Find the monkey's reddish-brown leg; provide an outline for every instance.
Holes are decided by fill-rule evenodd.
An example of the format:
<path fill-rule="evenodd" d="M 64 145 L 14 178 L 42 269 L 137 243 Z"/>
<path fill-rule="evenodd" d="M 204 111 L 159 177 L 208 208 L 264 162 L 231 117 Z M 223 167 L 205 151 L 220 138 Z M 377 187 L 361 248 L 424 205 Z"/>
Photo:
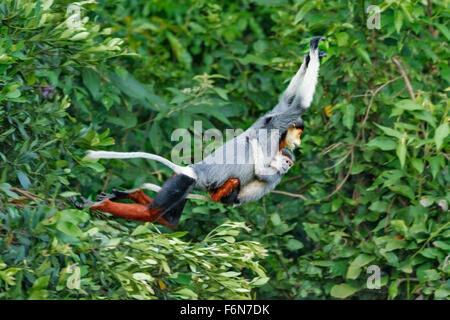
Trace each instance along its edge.
<path fill-rule="evenodd" d="M 214 202 L 218 202 L 224 197 L 228 195 L 235 189 L 239 187 L 240 181 L 238 178 L 230 178 L 220 187 L 214 192 L 210 192 L 210 196 L 211 198 Z"/>
<path fill-rule="evenodd" d="M 128 198 L 138 204 L 116 203 L 107 199 L 97 205 L 91 206 L 89 210 L 96 210 L 110 213 L 120 218 L 142 222 L 158 222 L 168 227 L 174 228 L 175 226 L 169 223 L 162 217 L 156 218 L 161 214 L 161 210 L 154 208 L 149 208 L 147 205 L 153 200 L 145 194 L 142 190 L 139 189 L 135 191 L 119 198 L 124 199 Z"/>
<path fill-rule="evenodd" d="M 116 196 L 116 199 L 129 199 L 139 204 L 146 205 L 150 203 L 151 203 L 152 199 L 144 193 L 141 189 L 137 189 L 137 190 L 130 192 L 124 192 L 123 195 L 119 196 Z"/>

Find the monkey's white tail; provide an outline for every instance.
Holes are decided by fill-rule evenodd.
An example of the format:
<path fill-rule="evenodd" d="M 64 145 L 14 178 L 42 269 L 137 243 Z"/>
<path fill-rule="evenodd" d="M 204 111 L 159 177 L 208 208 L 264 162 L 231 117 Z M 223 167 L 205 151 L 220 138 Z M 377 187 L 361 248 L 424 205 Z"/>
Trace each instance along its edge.
<path fill-rule="evenodd" d="M 194 171 L 191 167 L 184 167 L 177 165 L 170 161 L 160 156 L 154 154 L 142 152 L 120 152 L 102 151 L 98 151 L 88 150 L 85 158 L 92 159 L 120 159 L 143 158 L 157 161 L 165 165 L 178 174 L 184 174 L 194 179 L 198 178 L 197 177 Z"/>

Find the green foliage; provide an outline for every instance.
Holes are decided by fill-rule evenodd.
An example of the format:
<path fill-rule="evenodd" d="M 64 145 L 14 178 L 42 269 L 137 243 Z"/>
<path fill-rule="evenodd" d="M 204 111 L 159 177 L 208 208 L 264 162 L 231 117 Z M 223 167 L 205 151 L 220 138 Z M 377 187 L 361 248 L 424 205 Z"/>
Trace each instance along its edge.
<path fill-rule="evenodd" d="M 251 231 L 242 223 L 224 223 L 207 235 L 203 241 L 196 243 L 189 243 L 181 240 L 187 232 L 177 232 L 170 234 L 161 234 L 155 226 L 143 223 L 134 229 L 125 227 L 119 222 L 109 220 L 91 219 L 89 214 L 77 210 L 67 209 L 60 211 L 43 206 L 38 209 L 27 209 L 19 211 L 11 207 L 0 216 L 2 239 L 0 243 L 0 283 L 2 288 L 0 298 L 33 299 L 71 299 L 75 298 L 106 299 L 131 298 L 140 299 L 176 298 L 181 299 L 249 299 L 251 289 L 265 283 L 267 279 L 263 270 L 255 260 L 265 256 L 265 250 L 258 243 L 251 241 L 235 241 L 241 230 Z M 255 275 L 250 281 L 242 277 L 240 269 Z"/>
<path fill-rule="evenodd" d="M 343 1 L 177 1 L 126 1 L 83 2 L 81 25 L 69 27 L 68 1 L 4 1 L 0 1 L 0 207 L 1 214 L 0 291 L 1 298 L 247 298 L 251 297 L 268 298 L 448 299 L 450 295 L 450 274 L 449 155 L 449 14 L 447 1 L 378 1 L 381 12 L 381 29 L 367 29 L 367 3 Z M 301 62 L 311 36 L 324 35 L 328 40 L 321 48 L 328 53 L 321 66 L 319 83 L 313 105 L 304 118 L 306 125 L 298 162 L 277 189 L 303 195 L 307 200 L 274 193 L 261 200 L 236 209 L 198 201 L 188 202 L 179 228 L 188 232 L 181 241 L 180 233 L 160 232 L 155 227 L 110 219 L 70 209 L 64 198 L 80 193 L 91 196 L 115 188 L 133 189 L 145 182 L 161 183 L 171 174 L 164 166 L 145 160 L 86 162 L 81 159 L 87 149 L 155 152 L 167 157 L 176 142 L 169 140 L 175 128 L 193 129 L 194 121 L 201 120 L 203 128 L 247 128 L 260 115 L 271 109 Z M 381 269 L 381 289 L 367 289 L 368 269 L 374 264 Z M 81 289 L 69 290 L 67 283 L 77 284 L 71 265 L 80 266 Z M 242 224 L 221 225 L 228 221 L 245 221 L 252 229 L 251 233 L 236 234 Z M 220 250 L 214 255 L 206 249 L 215 246 Z"/>

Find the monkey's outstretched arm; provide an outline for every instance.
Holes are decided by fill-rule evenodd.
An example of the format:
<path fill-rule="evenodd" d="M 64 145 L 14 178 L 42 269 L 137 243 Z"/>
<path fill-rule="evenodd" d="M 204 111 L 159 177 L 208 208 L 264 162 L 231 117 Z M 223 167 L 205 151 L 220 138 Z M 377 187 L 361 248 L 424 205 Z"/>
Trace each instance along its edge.
<path fill-rule="evenodd" d="M 264 123 L 268 129 L 275 129 L 282 130 L 290 127 L 291 124 L 300 116 L 307 111 L 311 104 L 315 91 L 318 79 L 319 69 L 320 64 L 319 57 L 325 55 L 319 51 L 318 47 L 319 41 L 326 39 L 322 37 L 316 37 L 310 41 L 310 51 L 307 57 L 306 57 L 297 73 L 291 81 L 283 94 L 279 103 L 272 112 L 266 115 Z"/>

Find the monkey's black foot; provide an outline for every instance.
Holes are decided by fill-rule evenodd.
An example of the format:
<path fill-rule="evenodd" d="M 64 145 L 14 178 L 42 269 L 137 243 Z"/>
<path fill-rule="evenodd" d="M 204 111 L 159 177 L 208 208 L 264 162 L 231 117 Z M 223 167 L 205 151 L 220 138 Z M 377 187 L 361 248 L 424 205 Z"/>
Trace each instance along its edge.
<path fill-rule="evenodd" d="M 96 200 L 98 201 L 102 201 L 108 199 L 114 201 L 112 200 L 117 200 L 115 195 L 113 194 L 111 194 L 103 192 L 101 193 L 96 196 Z"/>
<path fill-rule="evenodd" d="M 137 191 L 137 189 L 132 190 L 128 191 L 123 191 L 115 189 L 113 189 L 113 193 L 117 199 L 126 198 L 131 194 Z"/>
<path fill-rule="evenodd" d="M 81 201 L 81 202 L 76 201 L 76 199 L 75 197 L 71 197 L 67 199 L 76 207 L 76 208 L 81 210 L 81 209 L 92 206 L 95 203 L 83 197 L 80 197 Z"/>
<path fill-rule="evenodd" d="M 310 47 L 314 50 L 316 50 L 318 47 L 319 43 L 321 40 L 325 40 L 327 38 L 320 36 L 318 37 L 314 37 L 310 42 Z"/>
<path fill-rule="evenodd" d="M 127 199 L 130 194 L 136 191 L 136 190 L 127 191 L 123 191 L 115 189 L 113 189 L 111 194 L 103 192 L 98 195 L 97 194 L 96 200 L 98 201 L 102 201 L 108 199 L 112 201 L 124 199 Z"/>

